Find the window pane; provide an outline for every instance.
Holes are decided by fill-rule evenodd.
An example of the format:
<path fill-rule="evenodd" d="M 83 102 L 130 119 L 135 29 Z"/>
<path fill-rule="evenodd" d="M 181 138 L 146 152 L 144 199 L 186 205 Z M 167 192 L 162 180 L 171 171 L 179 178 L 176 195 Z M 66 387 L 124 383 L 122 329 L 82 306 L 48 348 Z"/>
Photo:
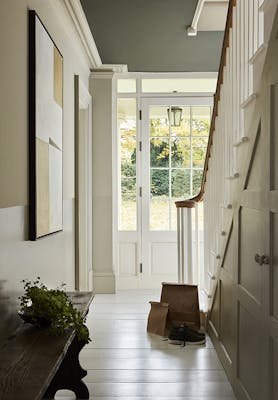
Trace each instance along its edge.
<path fill-rule="evenodd" d="M 205 137 L 194 138 L 196 137 L 192 138 L 192 146 L 195 147 L 206 147 L 207 145 L 208 139 L 209 138 Z"/>
<path fill-rule="evenodd" d="M 202 179 L 203 174 L 203 170 L 193 170 L 193 196 L 197 195 L 200 191 Z"/>
<path fill-rule="evenodd" d="M 152 106 L 154 107 L 150 107 L 150 111 L 149 122 L 150 126 L 149 127 L 150 132 L 150 136 L 158 137 L 161 136 L 168 137 L 169 135 L 169 124 L 167 110 L 168 106 Z"/>
<path fill-rule="evenodd" d="M 118 130 L 120 141 L 120 165 L 121 179 L 119 213 L 119 230 L 137 230 L 137 218 L 136 173 L 136 99 L 118 99 Z"/>
<path fill-rule="evenodd" d="M 214 93 L 216 89 L 217 78 L 184 78 L 180 79 L 176 78 L 169 79 L 142 79 L 142 93 L 162 93 L 185 92 L 197 93 L 203 92 Z"/>
<path fill-rule="evenodd" d="M 190 139 L 184 139 L 176 138 L 173 140 L 171 140 L 171 165 L 174 167 L 190 167 Z"/>
<path fill-rule="evenodd" d="M 203 168 L 205 159 L 206 152 L 206 148 L 202 147 L 192 147 L 192 159 L 193 167 Z"/>
<path fill-rule="evenodd" d="M 195 136 L 208 136 L 209 134 L 210 120 L 210 107 L 204 106 L 195 106 L 193 107 L 192 108 L 192 135 Z"/>
<path fill-rule="evenodd" d="M 207 144 L 207 137 L 201 137 L 199 138 L 192 138 L 192 166 L 195 167 L 199 168 L 203 168 L 206 154 Z"/>
<path fill-rule="evenodd" d="M 136 79 L 118 79 L 117 82 L 117 91 L 120 93 L 136 93 Z"/>
<path fill-rule="evenodd" d="M 172 126 L 173 124 L 171 126 L 171 135 L 174 136 L 189 136 L 190 134 L 190 107 L 179 107 L 182 109 L 181 122 L 180 126 Z"/>
<path fill-rule="evenodd" d="M 150 140 L 150 163 L 151 167 L 168 167 L 169 165 L 169 140 L 165 139 L 157 138 Z"/>
<path fill-rule="evenodd" d="M 150 175 L 150 230 L 169 230 L 169 170 L 164 170 L 152 169 Z"/>
<path fill-rule="evenodd" d="M 172 172 L 172 196 L 174 201 L 185 199 L 190 197 L 190 169 L 173 169 Z"/>

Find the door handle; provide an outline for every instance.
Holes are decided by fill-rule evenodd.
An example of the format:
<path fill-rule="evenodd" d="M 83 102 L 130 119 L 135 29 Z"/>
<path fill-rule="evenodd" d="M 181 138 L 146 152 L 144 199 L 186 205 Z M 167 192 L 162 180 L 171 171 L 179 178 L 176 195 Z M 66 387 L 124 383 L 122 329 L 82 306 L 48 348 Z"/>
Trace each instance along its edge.
<path fill-rule="evenodd" d="M 255 262 L 257 262 L 260 266 L 264 265 L 268 265 L 270 263 L 269 261 L 269 257 L 265 255 L 263 255 L 255 254 L 255 258 L 254 256 Z"/>

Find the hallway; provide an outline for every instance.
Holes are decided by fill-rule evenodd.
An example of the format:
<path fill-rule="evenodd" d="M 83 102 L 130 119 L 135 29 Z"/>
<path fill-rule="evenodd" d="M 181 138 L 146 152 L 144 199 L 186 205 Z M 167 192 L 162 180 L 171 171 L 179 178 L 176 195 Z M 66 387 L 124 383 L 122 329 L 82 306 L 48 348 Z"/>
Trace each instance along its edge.
<path fill-rule="evenodd" d="M 159 300 L 159 291 L 144 290 L 146 291 L 121 291 L 116 294 L 99 294 L 95 296 L 87 321 L 92 341 L 81 354 L 80 361 L 82 366 L 89 371 L 85 379 L 91 395 L 90 399 L 97 400 L 110 400 L 114 399 L 131 400 L 149 399 L 156 400 L 172 400 L 176 399 L 193 400 L 230 400 L 235 399 L 230 385 L 208 337 L 206 346 L 193 346 L 181 347 L 168 344 L 160 336 L 146 334 L 146 323 L 149 310 L 148 300 Z M 55 399 L 66 400 L 74 399 L 71 394 L 64 391 L 59 393 Z"/>

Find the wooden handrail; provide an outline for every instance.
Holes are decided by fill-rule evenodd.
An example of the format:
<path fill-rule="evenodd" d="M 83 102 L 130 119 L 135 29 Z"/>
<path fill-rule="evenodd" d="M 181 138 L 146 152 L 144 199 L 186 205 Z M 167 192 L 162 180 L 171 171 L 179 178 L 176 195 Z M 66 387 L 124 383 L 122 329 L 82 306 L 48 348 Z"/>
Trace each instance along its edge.
<path fill-rule="evenodd" d="M 210 155 L 211 151 L 211 147 L 213 143 L 213 134 L 214 136 L 216 118 L 218 114 L 218 105 L 220 98 L 221 86 L 223 82 L 224 68 L 226 64 L 226 58 L 227 48 L 229 47 L 230 31 L 231 26 L 232 28 L 233 16 L 233 8 L 236 4 L 236 0 L 229 0 L 228 10 L 226 24 L 222 47 L 220 63 L 217 82 L 216 91 L 214 95 L 214 103 L 210 127 L 208 142 L 205 160 L 204 165 L 202 181 L 200 191 L 197 195 L 192 198 L 175 202 L 176 208 L 193 208 L 192 202 L 199 202 L 203 200 L 205 190 L 206 178 L 207 174 Z"/>
<path fill-rule="evenodd" d="M 196 200 L 195 202 L 194 198 L 192 199 L 184 200 L 175 202 L 177 208 L 194 208 L 195 206 Z"/>

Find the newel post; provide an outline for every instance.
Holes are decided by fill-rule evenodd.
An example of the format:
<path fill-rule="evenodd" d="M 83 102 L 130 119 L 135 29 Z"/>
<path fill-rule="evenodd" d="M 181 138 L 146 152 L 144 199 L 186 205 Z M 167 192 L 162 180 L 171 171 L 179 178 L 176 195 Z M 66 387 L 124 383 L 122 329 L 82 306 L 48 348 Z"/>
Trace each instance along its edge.
<path fill-rule="evenodd" d="M 178 258 L 178 282 L 181 283 L 193 284 L 193 246 L 192 223 L 192 212 L 196 205 L 196 202 L 193 200 L 186 200 L 184 201 L 180 201 L 175 203 L 177 208 L 177 236 Z"/>

